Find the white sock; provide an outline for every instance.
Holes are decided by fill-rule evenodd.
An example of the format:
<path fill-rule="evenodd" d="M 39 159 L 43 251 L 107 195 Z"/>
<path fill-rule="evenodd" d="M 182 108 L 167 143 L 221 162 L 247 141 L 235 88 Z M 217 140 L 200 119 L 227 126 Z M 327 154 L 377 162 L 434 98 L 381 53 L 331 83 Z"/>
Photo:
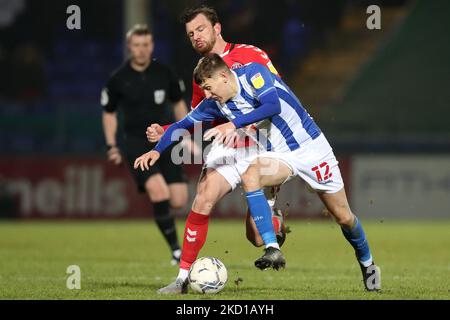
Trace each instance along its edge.
<path fill-rule="evenodd" d="M 177 278 L 181 278 L 184 282 L 186 280 L 188 276 L 189 270 L 179 268 L 181 269 L 179 269 L 179 273 L 177 277 Z"/>
<path fill-rule="evenodd" d="M 372 256 L 370 256 L 370 258 L 366 261 L 360 261 L 361 264 L 365 267 L 369 267 L 373 262 Z"/>
<path fill-rule="evenodd" d="M 181 250 L 179 249 L 177 249 L 172 252 L 173 257 L 179 259 L 181 256 Z"/>
<path fill-rule="evenodd" d="M 270 243 L 266 245 L 265 244 L 265 248 L 267 248 L 271 247 L 275 248 L 279 250 L 280 248 L 278 243 Z"/>

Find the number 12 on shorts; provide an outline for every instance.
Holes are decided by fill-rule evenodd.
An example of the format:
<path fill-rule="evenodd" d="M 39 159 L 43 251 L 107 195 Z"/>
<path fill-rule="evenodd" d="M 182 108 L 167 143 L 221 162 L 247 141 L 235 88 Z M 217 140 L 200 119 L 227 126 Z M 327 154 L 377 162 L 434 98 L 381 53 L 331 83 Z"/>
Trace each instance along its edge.
<path fill-rule="evenodd" d="M 332 172 L 331 174 L 329 166 L 327 162 L 324 162 L 319 165 L 316 166 L 311 169 L 316 174 L 317 180 L 319 183 L 323 181 L 325 181 L 332 177 Z"/>

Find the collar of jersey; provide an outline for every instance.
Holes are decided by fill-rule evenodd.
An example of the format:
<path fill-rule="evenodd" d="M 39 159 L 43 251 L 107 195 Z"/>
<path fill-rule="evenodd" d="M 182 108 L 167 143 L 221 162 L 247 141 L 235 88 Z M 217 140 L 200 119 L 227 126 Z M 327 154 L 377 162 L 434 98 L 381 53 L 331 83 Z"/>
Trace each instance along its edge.
<path fill-rule="evenodd" d="M 225 49 L 223 50 L 225 50 L 221 55 L 220 53 L 220 57 L 224 57 L 226 55 L 230 52 L 231 45 L 232 45 L 231 43 L 227 43 Z"/>

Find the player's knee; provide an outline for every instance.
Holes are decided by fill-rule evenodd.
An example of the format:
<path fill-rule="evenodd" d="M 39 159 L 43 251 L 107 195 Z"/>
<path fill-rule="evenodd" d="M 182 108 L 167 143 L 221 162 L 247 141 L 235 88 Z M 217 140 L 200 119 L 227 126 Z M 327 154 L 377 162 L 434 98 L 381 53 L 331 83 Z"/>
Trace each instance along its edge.
<path fill-rule="evenodd" d="M 177 185 L 169 185 L 170 197 L 170 204 L 171 208 L 176 209 L 180 209 L 186 206 L 186 205 L 188 201 L 188 191 L 187 184 L 181 184 Z"/>
<path fill-rule="evenodd" d="M 174 209 L 180 209 L 186 206 L 188 198 L 187 195 L 181 194 L 180 194 L 176 196 L 171 196 L 170 202 L 170 206 Z"/>
<path fill-rule="evenodd" d="M 149 197 L 152 202 L 159 202 L 169 200 L 170 196 L 170 193 L 168 187 L 165 183 L 164 180 L 162 181 L 155 176 L 152 176 L 147 180 L 145 184 L 145 188 Z"/>
<path fill-rule="evenodd" d="M 180 209 L 184 207 L 186 205 L 187 201 L 183 201 L 178 199 L 172 199 L 171 198 L 170 203 L 171 208 L 176 209 Z"/>
<path fill-rule="evenodd" d="M 161 202 L 169 200 L 168 196 L 166 196 L 163 194 L 150 194 L 150 198 L 151 202 L 155 203 L 156 202 Z"/>
<path fill-rule="evenodd" d="M 154 188 L 147 186 L 146 190 L 149 197 L 152 202 L 160 202 L 164 201 L 169 200 L 169 194 L 166 190 L 158 188 Z"/>
<path fill-rule="evenodd" d="M 260 189 L 262 187 L 260 181 L 260 177 L 257 170 L 254 168 L 249 167 L 249 168 L 241 177 L 243 188 L 247 191 L 252 191 Z"/>
<path fill-rule="evenodd" d="M 348 206 L 341 206 L 337 208 L 335 208 L 335 211 L 333 215 L 334 216 L 337 223 L 341 226 L 351 228 L 353 224 L 354 218 L 354 217 Z"/>
<path fill-rule="evenodd" d="M 194 200 L 192 208 L 195 212 L 207 213 L 208 215 L 210 211 L 211 211 L 215 204 L 215 200 L 209 192 L 205 191 L 197 193 L 197 194 Z"/>

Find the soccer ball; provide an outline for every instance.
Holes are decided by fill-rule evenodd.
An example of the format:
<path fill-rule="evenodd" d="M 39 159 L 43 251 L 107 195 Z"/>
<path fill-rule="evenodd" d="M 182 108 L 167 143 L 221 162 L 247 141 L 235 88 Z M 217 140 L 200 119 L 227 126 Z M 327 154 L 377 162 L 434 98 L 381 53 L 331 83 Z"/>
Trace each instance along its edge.
<path fill-rule="evenodd" d="M 212 257 L 201 257 L 194 262 L 189 270 L 188 279 L 191 289 L 196 292 L 206 294 L 212 294 L 220 292 L 224 287 L 227 281 L 227 270 L 223 263 L 216 258 Z"/>

